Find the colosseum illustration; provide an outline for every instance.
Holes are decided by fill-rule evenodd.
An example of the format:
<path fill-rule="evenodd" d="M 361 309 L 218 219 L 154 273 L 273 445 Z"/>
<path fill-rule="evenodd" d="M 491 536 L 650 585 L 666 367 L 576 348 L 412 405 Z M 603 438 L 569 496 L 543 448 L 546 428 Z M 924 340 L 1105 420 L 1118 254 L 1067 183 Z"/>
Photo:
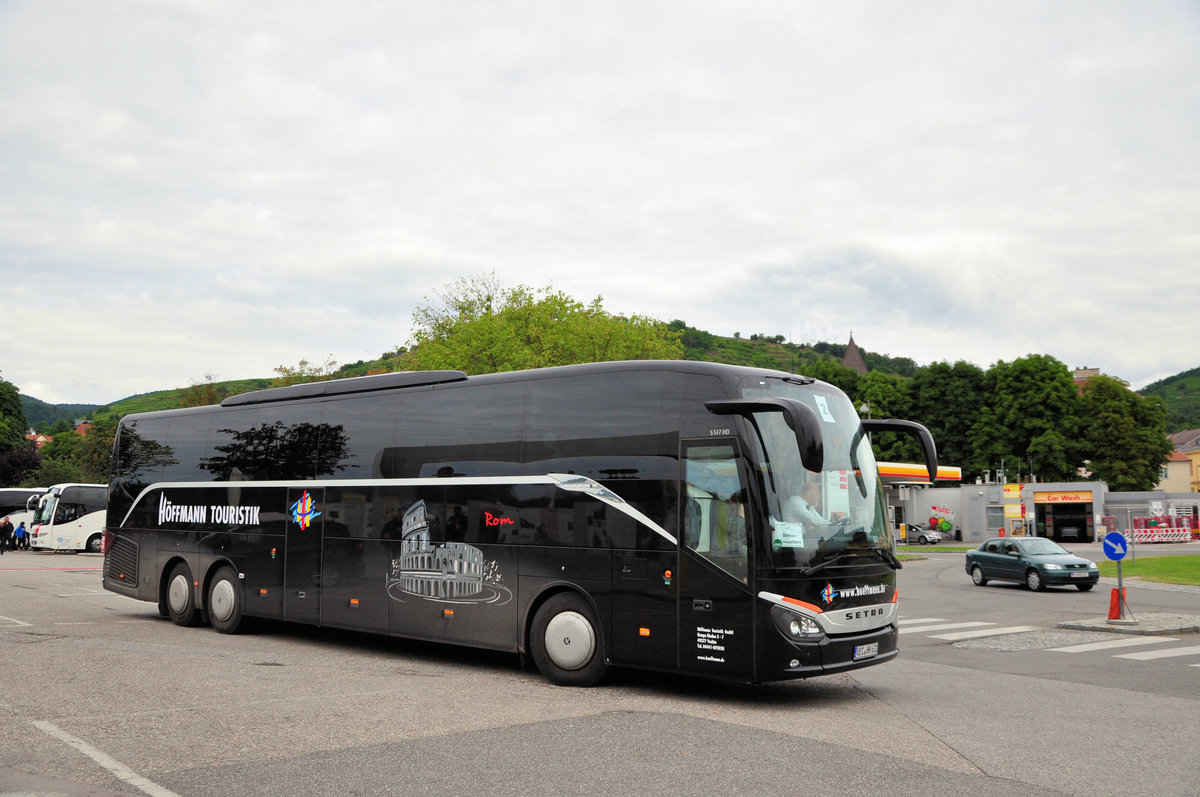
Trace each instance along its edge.
<path fill-rule="evenodd" d="M 395 589 L 407 594 L 435 599 L 470 599 L 478 597 L 484 592 L 484 557 L 482 552 L 473 546 L 457 542 L 434 543 L 431 538 L 429 521 L 425 501 L 418 501 L 404 513 L 399 556 L 392 559 L 388 583 L 389 592 Z"/>

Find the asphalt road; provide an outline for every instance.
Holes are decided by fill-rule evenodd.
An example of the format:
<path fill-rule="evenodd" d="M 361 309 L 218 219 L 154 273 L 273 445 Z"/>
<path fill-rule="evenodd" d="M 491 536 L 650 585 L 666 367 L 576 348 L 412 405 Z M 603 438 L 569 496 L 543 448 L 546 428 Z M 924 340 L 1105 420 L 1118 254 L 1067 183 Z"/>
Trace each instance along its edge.
<path fill-rule="evenodd" d="M 919 631 L 903 634 L 900 660 L 841 676 L 762 686 L 732 685 L 652 673 L 615 671 L 600 687 L 580 690 L 554 686 L 507 655 L 276 624 L 247 635 L 225 636 L 206 628 L 181 628 L 158 618 L 155 607 L 100 590 L 98 556 L 19 553 L 0 557 L 0 666 L 8 685 L 0 693 L 0 794 L 124 795 L 442 794 L 671 795 L 820 793 L 833 794 L 1195 794 L 1200 778 L 1200 668 L 1181 660 L 1135 661 L 1034 647 L 1006 649 L 1014 634 L 950 642 Z M 974 587 L 962 569 L 962 554 L 933 554 L 901 571 L 902 616 L 1033 627 L 1053 636 L 1058 620 L 1104 613 L 1108 590 L 1034 592 L 1002 586 Z M 1200 593 L 1130 587 L 1130 602 L 1136 605 L 1200 609 Z"/>

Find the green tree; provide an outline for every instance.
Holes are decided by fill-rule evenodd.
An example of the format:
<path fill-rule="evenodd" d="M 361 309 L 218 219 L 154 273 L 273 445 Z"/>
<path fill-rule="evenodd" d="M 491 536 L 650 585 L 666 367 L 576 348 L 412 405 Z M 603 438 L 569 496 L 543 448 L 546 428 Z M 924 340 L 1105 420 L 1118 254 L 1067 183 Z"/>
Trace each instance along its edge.
<path fill-rule="evenodd" d="M 864 416 L 881 419 L 889 418 L 908 419 L 911 415 L 911 399 L 908 379 L 876 371 L 871 371 L 857 378 L 857 390 L 853 399 L 855 405 Z M 911 437 L 890 432 L 872 434 L 872 444 L 877 458 L 884 461 L 921 461 L 921 453 L 918 445 Z M 864 404 L 868 410 L 863 410 Z"/>
<path fill-rule="evenodd" d="M 44 445 L 39 452 L 43 460 L 52 459 L 71 461 L 75 459 L 77 451 L 84 438 L 69 428 L 68 430 L 56 432 L 51 440 Z"/>
<path fill-rule="evenodd" d="M 287 386 L 302 383 L 331 380 L 337 368 L 337 364 L 330 353 L 323 363 L 310 363 L 305 359 L 301 359 L 296 367 L 281 365 L 273 369 L 278 376 L 271 381 L 271 387 Z"/>
<path fill-rule="evenodd" d="M 206 372 L 203 382 L 193 382 L 191 386 L 183 390 L 180 401 L 182 407 L 192 407 L 219 404 L 223 398 L 223 391 L 218 388 L 215 383 L 215 375 Z M 283 366 L 274 370 L 278 373 Z M 301 360 L 302 365 L 306 361 Z"/>
<path fill-rule="evenodd" d="M 688 326 L 684 321 L 676 319 L 667 324 L 669 331 L 680 333 L 680 340 L 685 350 L 684 359 L 703 361 L 704 355 L 715 346 L 715 337 L 711 333 Z"/>
<path fill-rule="evenodd" d="M 78 482 L 83 482 L 83 474 L 78 465 L 70 460 L 43 458 L 38 468 L 29 475 L 23 482 L 23 486 L 39 486 L 43 487 L 59 483 Z"/>
<path fill-rule="evenodd" d="M 639 316 L 615 316 L 604 310 L 600 296 L 587 305 L 549 287 L 537 290 L 524 286 L 507 289 L 500 286 L 493 275 L 461 279 L 438 294 L 438 301 L 427 300 L 414 310 L 414 331 L 409 363 L 418 370 L 454 369 L 477 374 L 589 362 L 640 359 L 679 359 L 684 355 L 679 333 L 671 331 L 665 323 Z"/>
<path fill-rule="evenodd" d="M 0 452 L 10 451 L 24 446 L 28 425 L 18 389 L 10 382 L 0 378 Z"/>
<path fill-rule="evenodd" d="M 1008 476 L 1027 469 L 1030 461 L 1035 475 L 1042 481 L 1070 481 L 1079 479 L 1078 470 L 1083 460 L 1079 443 L 1080 425 L 1080 399 L 1073 375 L 1063 363 L 1047 355 L 1030 355 L 1009 363 L 998 361 L 985 373 L 984 390 L 987 401 L 981 408 L 971 434 L 975 455 L 969 467 L 980 470 L 999 468 L 1003 462 Z"/>
<path fill-rule="evenodd" d="M 27 479 L 40 465 L 41 460 L 32 441 L 24 441 L 25 444 L 5 451 L 0 451 L 0 485 L 17 485 L 28 484 Z"/>
<path fill-rule="evenodd" d="M 986 461 L 980 466 L 973 446 L 971 431 L 978 418 L 983 396 L 984 370 L 966 361 L 958 361 L 953 364 L 939 361 L 917 371 L 910 386 L 912 409 L 910 419 L 920 422 L 930 430 L 938 449 L 939 461 L 962 469 L 964 483 L 973 482 L 986 468 Z"/>
<path fill-rule="evenodd" d="M 1166 436 L 1166 406 L 1159 396 L 1141 396 L 1128 389 L 1128 384 L 1117 378 L 1101 375 L 1088 379 L 1083 389 L 1082 401 L 1084 424 L 1083 438 L 1089 468 L 1094 478 L 1104 482 L 1114 491 L 1151 491 L 1160 479 L 1160 469 L 1172 449 L 1172 444 Z"/>
<path fill-rule="evenodd" d="M 853 370 L 832 359 L 820 359 L 804 363 L 801 369 L 802 374 L 831 384 L 843 391 L 849 396 L 857 395 L 859 375 Z"/>

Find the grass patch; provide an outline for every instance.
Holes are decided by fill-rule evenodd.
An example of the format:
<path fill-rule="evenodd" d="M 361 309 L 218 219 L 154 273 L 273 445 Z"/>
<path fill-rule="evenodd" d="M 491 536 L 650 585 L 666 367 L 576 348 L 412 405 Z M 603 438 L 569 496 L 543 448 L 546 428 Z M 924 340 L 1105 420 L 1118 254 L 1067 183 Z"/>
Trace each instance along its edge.
<path fill-rule="evenodd" d="M 1200 556 L 1190 555 L 1164 555 L 1166 556 L 1138 557 L 1135 561 L 1128 558 L 1121 563 L 1123 576 L 1136 577 L 1144 580 L 1178 584 L 1200 586 Z M 1102 576 L 1117 577 L 1117 563 L 1110 561 L 1097 561 Z"/>
<path fill-rule="evenodd" d="M 971 550 L 974 550 L 976 546 L 934 545 L 909 545 L 898 543 L 896 548 L 897 552 L 908 554 L 951 553 L 964 553 Z"/>

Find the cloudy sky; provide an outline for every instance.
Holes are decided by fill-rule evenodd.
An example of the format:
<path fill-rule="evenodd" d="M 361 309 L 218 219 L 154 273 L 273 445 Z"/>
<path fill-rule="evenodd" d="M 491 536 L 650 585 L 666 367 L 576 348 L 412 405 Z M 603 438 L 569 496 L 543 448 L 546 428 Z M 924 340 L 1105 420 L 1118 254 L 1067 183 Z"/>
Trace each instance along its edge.
<path fill-rule="evenodd" d="M 413 308 L 460 278 L 494 273 L 503 285 L 553 286 L 585 302 L 600 296 L 609 312 L 679 320 L 720 335 L 781 334 L 795 342 L 844 341 L 920 363 L 964 359 L 983 366 L 1037 352 L 1123 378 L 1136 388 L 1200 364 L 1200 5 L 1194 2 L 812 2 L 793 0 L 677 2 L 321 2 L 0 0 L 0 376 L 43 401 L 100 403 L 204 380 L 272 376 L 276 365 L 369 359 L 410 341 Z"/>

